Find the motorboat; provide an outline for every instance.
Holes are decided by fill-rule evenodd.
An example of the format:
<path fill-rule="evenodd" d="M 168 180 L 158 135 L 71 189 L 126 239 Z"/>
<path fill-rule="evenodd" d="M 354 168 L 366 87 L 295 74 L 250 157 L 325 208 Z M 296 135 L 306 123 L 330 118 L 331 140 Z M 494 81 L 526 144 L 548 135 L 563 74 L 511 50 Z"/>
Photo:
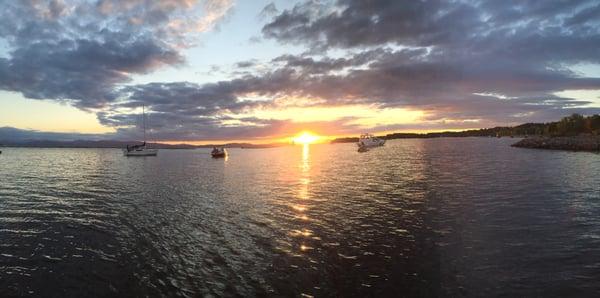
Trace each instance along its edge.
<path fill-rule="evenodd" d="M 365 134 L 361 135 L 357 144 L 358 145 L 359 149 L 364 148 L 369 148 L 382 146 L 385 144 L 385 140 L 383 139 L 370 134 Z"/>
<path fill-rule="evenodd" d="M 223 158 L 227 156 L 227 152 L 224 147 L 223 149 L 222 147 L 220 148 L 214 147 L 212 151 L 211 152 L 211 156 L 214 158 Z"/>
<path fill-rule="evenodd" d="M 142 144 L 136 145 L 127 145 L 126 148 L 123 148 L 123 152 L 125 156 L 157 156 L 158 150 L 153 148 L 148 148 L 146 141 L 146 125 L 145 108 L 146 107 L 142 106 L 143 112 L 143 124 L 144 140 Z"/>

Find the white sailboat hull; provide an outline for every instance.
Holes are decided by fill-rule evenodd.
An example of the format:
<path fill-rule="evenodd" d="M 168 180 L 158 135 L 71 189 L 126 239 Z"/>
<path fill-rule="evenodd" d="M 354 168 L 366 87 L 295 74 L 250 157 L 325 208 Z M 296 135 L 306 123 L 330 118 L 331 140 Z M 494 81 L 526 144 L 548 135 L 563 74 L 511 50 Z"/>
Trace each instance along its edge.
<path fill-rule="evenodd" d="M 127 149 L 123 149 L 123 152 L 125 156 L 156 156 L 158 152 L 158 149 L 154 149 L 142 148 L 141 149 L 137 149 L 129 151 Z"/>

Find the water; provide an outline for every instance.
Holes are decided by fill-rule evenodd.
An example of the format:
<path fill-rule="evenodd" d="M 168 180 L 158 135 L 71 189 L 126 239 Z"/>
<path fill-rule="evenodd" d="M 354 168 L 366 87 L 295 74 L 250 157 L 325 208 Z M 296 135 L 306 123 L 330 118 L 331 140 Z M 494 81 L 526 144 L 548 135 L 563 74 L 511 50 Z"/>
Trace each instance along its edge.
<path fill-rule="evenodd" d="M 256 150 L 231 149 L 229 159 L 211 160 L 207 150 L 161 150 L 158 157 L 126 158 L 117 149 L 34 149 L 4 148 L 0 160 L 0 296 L 28 295 L 75 296 L 285 296 L 544 296 L 599 296 L 600 288 L 600 154 L 510 148 L 511 139 L 461 138 L 457 139 L 396 140 L 367 153 L 357 153 L 353 144 L 299 146 Z"/>

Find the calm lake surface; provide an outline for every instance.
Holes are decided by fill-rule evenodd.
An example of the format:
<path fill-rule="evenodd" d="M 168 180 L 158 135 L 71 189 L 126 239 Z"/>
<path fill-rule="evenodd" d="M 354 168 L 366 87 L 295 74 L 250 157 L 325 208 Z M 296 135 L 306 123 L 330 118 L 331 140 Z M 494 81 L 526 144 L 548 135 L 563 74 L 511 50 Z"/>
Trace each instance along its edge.
<path fill-rule="evenodd" d="M 589 296 L 600 296 L 600 158 L 599 154 L 510 148 L 515 139 L 479 138 L 459 138 L 453 139 L 395 140 L 367 153 L 357 153 L 354 144 L 316 145 L 253 150 L 231 149 L 229 159 L 211 160 L 208 150 L 160 150 L 158 157 L 126 158 L 118 149 L 37 149 L 3 148 L 0 157 L 0 296 L 27 295 L 92 297 L 101 296 L 304 296 Z"/>

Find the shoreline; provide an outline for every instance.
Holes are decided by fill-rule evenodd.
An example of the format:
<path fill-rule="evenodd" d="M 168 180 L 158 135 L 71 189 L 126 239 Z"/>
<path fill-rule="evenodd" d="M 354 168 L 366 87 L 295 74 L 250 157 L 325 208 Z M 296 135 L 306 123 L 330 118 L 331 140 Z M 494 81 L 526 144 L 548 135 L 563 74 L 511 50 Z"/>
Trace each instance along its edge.
<path fill-rule="evenodd" d="M 558 150 L 577 151 L 600 152 L 600 136 L 585 135 L 583 136 L 577 136 L 543 137 L 538 136 L 525 138 L 511 145 L 512 147 L 534 149 Z"/>

